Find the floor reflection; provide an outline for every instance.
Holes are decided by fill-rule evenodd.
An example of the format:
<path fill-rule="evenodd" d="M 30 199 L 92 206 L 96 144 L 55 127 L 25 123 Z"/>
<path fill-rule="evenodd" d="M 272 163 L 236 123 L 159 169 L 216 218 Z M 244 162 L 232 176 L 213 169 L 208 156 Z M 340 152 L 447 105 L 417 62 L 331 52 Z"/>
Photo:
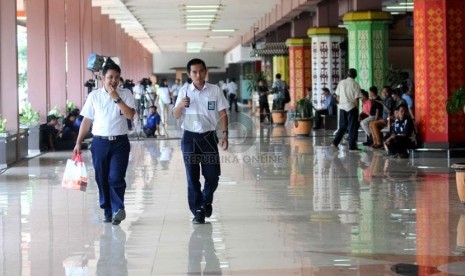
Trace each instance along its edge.
<path fill-rule="evenodd" d="M 106 276 L 110 275 L 121 276 L 128 275 L 127 260 L 126 261 L 125 251 L 126 235 L 120 226 L 114 226 L 108 223 L 103 225 L 103 232 L 101 236 L 99 241 L 100 245 L 100 251 L 99 258 L 97 264 L 96 275 Z"/>
<path fill-rule="evenodd" d="M 189 250 L 188 271 L 188 275 L 222 275 L 222 270 L 220 267 L 220 263 L 219 259 L 216 254 L 213 238 L 212 236 L 213 232 L 212 230 L 213 228 L 211 223 L 207 223 L 203 225 L 194 225 L 194 230 L 191 235 L 189 242 Z"/>

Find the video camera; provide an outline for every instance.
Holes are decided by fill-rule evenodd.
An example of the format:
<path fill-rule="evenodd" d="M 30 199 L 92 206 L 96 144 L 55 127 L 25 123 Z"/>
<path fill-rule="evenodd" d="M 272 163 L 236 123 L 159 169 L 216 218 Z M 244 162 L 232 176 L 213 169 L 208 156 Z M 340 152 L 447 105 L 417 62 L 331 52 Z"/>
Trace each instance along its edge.
<path fill-rule="evenodd" d="M 148 78 L 144 78 L 141 80 L 141 84 L 146 90 L 147 86 L 151 86 L 152 85 L 152 81 Z"/>
<path fill-rule="evenodd" d="M 95 88 L 95 81 L 92 79 L 90 79 L 86 81 L 84 85 L 85 88 L 86 86 L 88 90 L 88 94 L 92 92 L 93 88 Z"/>
<path fill-rule="evenodd" d="M 123 82 L 123 88 L 128 89 L 132 92 L 133 91 L 133 87 L 136 85 L 133 83 L 133 80 L 127 79 Z"/>

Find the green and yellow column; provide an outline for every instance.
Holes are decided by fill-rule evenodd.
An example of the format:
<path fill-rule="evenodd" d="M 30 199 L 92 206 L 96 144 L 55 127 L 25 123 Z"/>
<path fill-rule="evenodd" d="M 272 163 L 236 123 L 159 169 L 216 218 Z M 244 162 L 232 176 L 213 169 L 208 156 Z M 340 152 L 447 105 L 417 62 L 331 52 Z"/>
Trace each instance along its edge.
<path fill-rule="evenodd" d="M 415 0 L 414 5 L 414 44 L 415 54 L 414 58 L 415 72 L 415 120 L 419 126 L 420 136 L 426 147 L 450 148 L 463 146 L 465 142 L 465 116 L 462 112 L 452 115 L 446 112 L 446 100 L 457 88 L 465 86 L 465 51 L 462 46 L 465 36 L 465 2 L 461 0 Z"/>
<path fill-rule="evenodd" d="M 319 27 L 310 29 L 306 32 L 311 39 L 312 61 L 312 96 L 314 107 L 317 109 L 324 109 L 324 100 L 322 97 L 322 88 L 328 88 L 332 94 L 334 93 L 340 80 L 343 79 L 346 66 L 340 47 L 341 42 L 345 40 L 347 33 L 347 29 L 334 27 Z"/>
<path fill-rule="evenodd" d="M 362 89 L 368 90 L 372 86 L 377 86 L 380 90 L 385 84 L 384 78 L 388 69 L 388 25 L 391 19 L 391 13 L 379 11 L 358 11 L 356 12 L 350 12 L 344 15 L 343 20 L 348 29 L 348 50 L 349 54 L 348 67 L 357 69 L 358 75 L 357 79 Z"/>
<path fill-rule="evenodd" d="M 273 76 L 279 73 L 282 77 L 281 78 L 282 81 L 286 81 L 288 84 L 289 78 L 289 57 L 286 55 L 276 55 L 272 57 L 273 65 L 273 71 L 274 75 Z"/>
<path fill-rule="evenodd" d="M 290 88 L 291 104 L 304 97 L 305 97 L 306 91 L 306 87 L 311 87 L 312 83 L 311 82 L 311 40 L 307 38 L 291 38 L 286 40 L 286 44 L 289 48 L 289 84 Z"/>

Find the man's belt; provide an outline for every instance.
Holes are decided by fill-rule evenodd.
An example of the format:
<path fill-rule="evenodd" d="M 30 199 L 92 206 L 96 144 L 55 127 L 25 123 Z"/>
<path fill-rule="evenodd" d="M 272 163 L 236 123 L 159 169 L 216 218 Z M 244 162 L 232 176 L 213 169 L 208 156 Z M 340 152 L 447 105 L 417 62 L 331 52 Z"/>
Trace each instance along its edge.
<path fill-rule="evenodd" d="M 126 133 L 125 135 L 108 136 L 105 136 L 93 135 L 94 138 L 102 139 L 112 141 L 124 138 L 128 138 L 127 137 Z"/>

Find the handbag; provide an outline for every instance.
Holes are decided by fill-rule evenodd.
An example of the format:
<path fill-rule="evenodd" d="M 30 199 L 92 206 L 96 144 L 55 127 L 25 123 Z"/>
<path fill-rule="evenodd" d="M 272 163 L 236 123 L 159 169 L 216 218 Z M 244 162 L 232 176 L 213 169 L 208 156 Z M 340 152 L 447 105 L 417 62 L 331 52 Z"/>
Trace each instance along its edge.
<path fill-rule="evenodd" d="M 73 190 L 78 190 L 85 191 L 88 180 L 86 167 L 84 163 L 80 154 L 74 154 L 72 158 L 67 160 L 66 167 L 63 175 L 62 186 L 65 188 Z"/>

